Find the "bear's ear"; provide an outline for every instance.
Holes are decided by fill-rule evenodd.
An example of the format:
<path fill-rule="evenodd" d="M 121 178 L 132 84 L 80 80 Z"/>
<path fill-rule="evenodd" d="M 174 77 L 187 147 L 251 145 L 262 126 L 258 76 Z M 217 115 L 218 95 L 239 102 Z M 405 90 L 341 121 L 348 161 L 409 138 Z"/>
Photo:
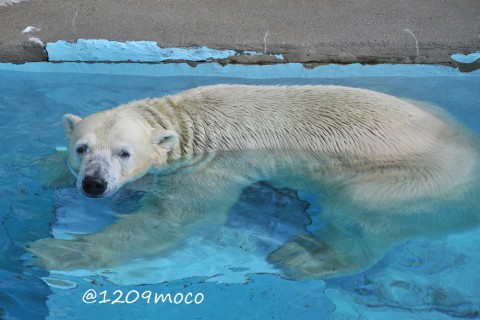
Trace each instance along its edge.
<path fill-rule="evenodd" d="M 67 134 L 71 134 L 73 131 L 76 125 L 81 119 L 81 118 L 72 114 L 65 114 L 63 117 L 63 123 L 64 129 Z"/>
<path fill-rule="evenodd" d="M 178 136 L 176 132 L 168 130 L 162 129 L 158 129 L 153 132 L 152 137 L 152 143 L 157 146 L 158 146 L 166 152 L 171 151 L 178 142 Z"/>

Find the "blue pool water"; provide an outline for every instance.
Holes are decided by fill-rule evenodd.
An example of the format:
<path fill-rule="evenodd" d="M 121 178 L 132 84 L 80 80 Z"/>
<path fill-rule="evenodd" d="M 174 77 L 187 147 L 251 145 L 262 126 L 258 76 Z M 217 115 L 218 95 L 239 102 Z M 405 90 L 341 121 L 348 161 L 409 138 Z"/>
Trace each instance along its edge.
<path fill-rule="evenodd" d="M 430 102 L 441 106 L 474 131 L 480 132 L 480 73 L 461 74 L 447 67 L 391 66 L 374 67 L 352 66 L 326 66 L 307 71 L 300 66 L 228 66 L 209 65 L 193 68 L 182 65 L 141 65 L 29 64 L 24 66 L 0 65 L 0 223 L 0 319 L 135 319 L 395 319 L 435 319 L 480 318 L 480 232 L 478 228 L 458 234 L 449 234 L 437 239 L 412 239 L 389 250 L 382 260 L 365 272 L 326 280 L 292 281 L 279 276 L 276 269 L 265 262 L 265 255 L 321 215 L 321 209 L 310 200 L 312 195 L 257 184 L 246 190 L 232 211 L 225 227 L 209 237 L 188 239 L 186 248 L 157 259 L 141 260 L 110 270 L 51 273 L 31 266 L 24 248 L 26 243 L 47 237 L 68 238 L 70 233 L 96 232 L 115 220 L 116 215 L 127 212 L 138 203 L 138 194 L 127 199 L 115 198 L 98 201 L 83 199 L 77 194 L 70 176 L 66 178 L 64 187 L 52 189 L 42 184 L 37 165 L 46 157 L 55 153 L 55 148 L 65 146 L 61 117 L 65 112 L 83 116 L 133 100 L 170 94 L 195 86 L 222 83 L 261 84 L 336 84 L 370 89 L 402 97 Z M 122 300 L 133 301 L 137 294 L 154 293 L 191 294 L 204 299 L 200 304 L 150 303 L 143 297 L 132 303 L 101 303 L 105 290 L 113 301 L 115 289 L 123 292 Z M 97 292 L 96 303 L 89 304 L 82 301 L 85 292 L 92 289 Z M 58 170 L 63 164 L 51 163 L 52 170 Z"/>

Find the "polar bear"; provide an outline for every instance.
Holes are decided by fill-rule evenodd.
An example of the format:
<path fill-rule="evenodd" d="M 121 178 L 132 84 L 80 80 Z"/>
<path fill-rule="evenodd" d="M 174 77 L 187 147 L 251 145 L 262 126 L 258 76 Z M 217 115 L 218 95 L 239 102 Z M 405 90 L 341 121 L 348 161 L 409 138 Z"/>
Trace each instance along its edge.
<path fill-rule="evenodd" d="M 322 216 L 328 223 L 316 232 L 304 232 L 269 255 L 269 261 L 279 266 L 290 277 L 300 279 L 352 273 L 367 268 L 376 262 L 389 247 L 409 237 L 440 234 L 477 225 L 479 218 L 479 150 L 477 137 L 438 109 L 369 90 L 336 86 L 272 86 L 216 85 L 196 88 L 161 98 L 136 101 L 82 118 L 67 113 L 63 119 L 69 149 L 68 166 L 76 177 L 78 191 L 90 198 L 108 197 L 127 184 L 155 171 L 157 180 L 153 189 L 146 195 L 138 212 L 124 216 L 101 232 L 79 236 L 74 240 L 41 239 L 29 245 L 38 264 L 50 269 L 101 268 L 137 258 L 173 250 L 190 232 L 223 225 L 229 209 L 237 200 L 243 189 L 256 182 L 265 181 L 273 185 L 317 192 L 321 196 Z"/>

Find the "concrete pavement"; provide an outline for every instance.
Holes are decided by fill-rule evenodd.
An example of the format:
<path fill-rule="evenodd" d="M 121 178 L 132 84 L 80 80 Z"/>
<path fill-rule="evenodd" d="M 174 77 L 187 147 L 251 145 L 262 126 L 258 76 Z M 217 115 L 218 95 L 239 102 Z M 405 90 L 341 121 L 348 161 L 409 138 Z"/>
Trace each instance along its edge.
<path fill-rule="evenodd" d="M 48 55 L 41 44 L 63 40 L 74 42 L 78 39 L 105 39 L 118 41 L 141 40 L 156 41 L 160 47 L 178 47 L 187 48 L 204 46 L 215 49 L 229 49 L 239 51 L 251 50 L 266 54 L 283 54 L 285 62 L 320 63 L 419 63 L 452 64 L 450 54 L 480 52 L 480 2 L 476 0 L 398 0 L 394 1 L 376 0 L 244 0 L 240 1 L 214 0 L 127 0 L 110 1 L 89 0 L 32 0 L 0 6 L 0 62 L 48 61 Z M 274 62 L 273 58 L 258 55 L 231 59 L 225 62 L 242 62 L 251 63 Z"/>

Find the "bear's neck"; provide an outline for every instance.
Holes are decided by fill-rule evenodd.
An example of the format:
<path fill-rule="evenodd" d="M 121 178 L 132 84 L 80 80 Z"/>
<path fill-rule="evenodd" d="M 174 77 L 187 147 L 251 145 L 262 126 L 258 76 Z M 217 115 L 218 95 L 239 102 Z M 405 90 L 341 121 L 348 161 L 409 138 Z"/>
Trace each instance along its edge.
<path fill-rule="evenodd" d="M 126 108 L 129 112 L 133 112 L 137 116 L 144 121 L 146 125 L 152 128 L 153 130 L 162 128 L 166 130 L 170 130 L 176 132 L 179 137 L 179 147 L 171 152 L 169 155 L 169 160 L 190 157 L 195 153 L 192 121 L 187 113 L 181 108 L 176 108 L 168 97 L 158 99 L 147 99 L 140 105 L 133 103 L 122 106 L 121 108 Z"/>

